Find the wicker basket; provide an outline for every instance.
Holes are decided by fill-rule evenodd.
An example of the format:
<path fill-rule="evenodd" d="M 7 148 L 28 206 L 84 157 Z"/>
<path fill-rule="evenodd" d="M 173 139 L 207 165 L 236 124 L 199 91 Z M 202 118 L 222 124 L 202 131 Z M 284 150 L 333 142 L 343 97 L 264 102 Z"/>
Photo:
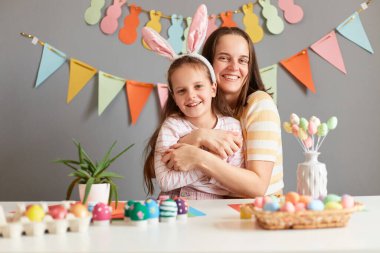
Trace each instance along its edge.
<path fill-rule="evenodd" d="M 323 228 L 342 227 L 346 226 L 350 218 L 352 213 L 360 209 L 361 204 L 357 204 L 354 208 L 337 210 L 311 211 L 310 210 L 295 212 L 294 213 L 277 211 L 279 212 L 271 212 L 254 209 L 253 210 L 256 220 L 259 226 L 265 229 L 275 230 L 282 229 L 304 229 Z"/>

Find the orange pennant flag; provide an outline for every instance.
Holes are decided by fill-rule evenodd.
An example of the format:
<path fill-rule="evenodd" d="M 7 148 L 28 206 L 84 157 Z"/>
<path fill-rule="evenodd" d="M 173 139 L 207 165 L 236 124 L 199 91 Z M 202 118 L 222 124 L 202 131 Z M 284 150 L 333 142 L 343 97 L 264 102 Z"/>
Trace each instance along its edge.
<path fill-rule="evenodd" d="M 132 124 L 135 124 L 144 106 L 147 101 L 150 94 L 153 89 L 153 84 L 145 83 L 136 81 L 128 80 L 127 79 L 126 86 L 126 92 L 127 94 L 129 107 L 132 120 Z"/>
<path fill-rule="evenodd" d="M 75 96 L 80 92 L 92 77 L 97 73 L 97 69 L 96 69 L 89 65 L 78 60 L 71 58 L 70 61 L 70 69 L 69 84 L 67 98 L 67 103 L 70 103 Z"/>
<path fill-rule="evenodd" d="M 287 70 L 299 81 L 314 93 L 316 93 L 315 87 L 312 79 L 312 75 L 310 65 L 307 49 L 305 49 L 294 55 L 289 58 L 280 61 L 281 65 Z"/>

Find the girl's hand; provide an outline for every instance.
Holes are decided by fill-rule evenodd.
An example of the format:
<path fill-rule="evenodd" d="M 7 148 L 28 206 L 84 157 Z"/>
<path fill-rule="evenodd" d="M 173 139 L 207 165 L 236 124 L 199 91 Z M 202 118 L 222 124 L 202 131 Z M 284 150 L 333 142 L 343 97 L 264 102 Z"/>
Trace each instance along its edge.
<path fill-rule="evenodd" d="M 200 149 L 194 146 L 186 144 L 180 144 L 176 144 L 166 151 L 162 158 L 162 162 L 166 164 L 168 168 L 178 171 L 188 171 L 197 168 L 197 164 L 199 164 L 201 155 L 200 152 L 205 152 Z"/>
<path fill-rule="evenodd" d="M 199 147 L 205 147 L 209 152 L 213 153 L 223 159 L 225 159 L 232 155 L 242 147 L 242 141 L 241 134 L 235 132 L 213 129 L 198 129 L 193 131 L 187 135 L 181 138 L 179 142 L 181 143 L 185 143 Z"/>

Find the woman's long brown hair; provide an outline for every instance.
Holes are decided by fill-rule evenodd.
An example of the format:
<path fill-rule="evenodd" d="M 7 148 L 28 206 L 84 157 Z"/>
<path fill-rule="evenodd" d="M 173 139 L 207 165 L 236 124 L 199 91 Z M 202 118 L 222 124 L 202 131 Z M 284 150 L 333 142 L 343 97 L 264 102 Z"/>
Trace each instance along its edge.
<path fill-rule="evenodd" d="M 167 77 L 169 88 L 169 95 L 165 105 L 162 111 L 159 124 L 157 128 L 151 137 L 145 149 L 145 156 L 146 158 L 144 166 L 144 183 L 148 194 L 151 195 L 154 193 L 154 187 L 152 179 L 155 178 L 154 160 L 155 150 L 157 139 L 162 125 L 165 120 L 170 116 L 177 115 L 181 117 L 184 116 L 180 109 L 177 106 L 174 100 L 172 92 L 173 88 L 172 82 L 171 78 L 174 72 L 179 68 L 185 65 L 189 65 L 197 69 L 204 71 L 206 72 L 211 83 L 212 83 L 211 76 L 208 69 L 204 63 L 200 60 L 194 57 L 188 56 L 184 56 L 175 60 L 170 66 L 167 73 Z M 232 116 L 231 112 L 223 96 L 219 95 L 218 90 L 216 96 L 213 100 L 211 104 L 213 112 L 221 114 L 225 116 Z"/>
<path fill-rule="evenodd" d="M 247 102 L 248 96 L 254 92 L 259 90 L 267 92 L 266 88 L 265 88 L 261 78 L 256 58 L 256 56 L 253 44 L 248 34 L 244 31 L 237 27 L 220 27 L 211 34 L 206 41 L 202 51 L 202 55 L 211 63 L 213 64 L 215 59 L 215 54 L 217 45 L 220 38 L 226 35 L 235 35 L 240 36 L 246 40 L 249 49 L 249 53 L 248 74 L 244 85 L 238 98 L 235 108 L 231 108 L 235 117 L 239 117 L 243 108 Z M 222 93 L 222 92 L 219 88 L 219 92 Z"/>

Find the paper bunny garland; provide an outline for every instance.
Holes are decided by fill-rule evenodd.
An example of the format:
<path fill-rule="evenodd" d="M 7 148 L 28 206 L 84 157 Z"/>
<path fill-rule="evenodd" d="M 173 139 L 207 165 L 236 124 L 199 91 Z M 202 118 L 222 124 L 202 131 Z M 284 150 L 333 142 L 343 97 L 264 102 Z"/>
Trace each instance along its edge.
<path fill-rule="evenodd" d="M 189 31 L 187 41 L 187 54 L 177 55 L 171 45 L 158 33 L 154 30 L 148 27 L 144 27 L 142 30 L 142 35 L 143 39 L 150 48 L 152 50 L 160 55 L 165 57 L 172 61 L 176 59 L 184 56 L 188 56 L 196 58 L 200 60 L 208 67 L 211 77 L 213 83 L 215 83 L 216 79 L 214 71 L 209 61 L 204 57 L 198 53 L 206 37 L 207 32 L 208 20 L 207 7 L 203 4 L 198 7 L 198 8 L 192 19 L 192 22 Z"/>

